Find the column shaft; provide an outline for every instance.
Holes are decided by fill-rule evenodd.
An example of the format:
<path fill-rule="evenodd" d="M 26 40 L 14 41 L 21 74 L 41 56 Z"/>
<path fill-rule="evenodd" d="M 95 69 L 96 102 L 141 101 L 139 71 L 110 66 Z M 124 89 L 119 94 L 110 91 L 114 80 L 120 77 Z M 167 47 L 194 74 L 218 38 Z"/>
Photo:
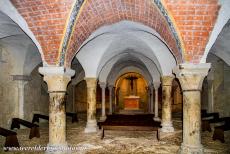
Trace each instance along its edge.
<path fill-rule="evenodd" d="M 102 91 L 102 109 L 101 107 L 102 111 L 101 110 L 102 114 L 100 118 L 100 120 L 104 120 L 103 121 L 106 119 L 105 108 L 105 90 L 106 86 L 105 83 L 100 83 L 100 84 Z"/>
<path fill-rule="evenodd" d="M 73 107 L 72 111 L 75 112 L 76 112 L 75 105 L 75 85 L 72 85 L 73 91 L 72 90 L 73 94 L 72 92 L 73 98 L 72 99 L 73 101 L 72 104 L 73 102 L 72 107 Z"/>
<path fill-rule="evenodd" d="M 96 114 L 96 87 L 97 83 L 96 78 L 86 78 L 85 81 L 86 79 L 87 89 L 87 124 L 85 130 L 86 133 L 95 132 L 97 131 L 97 127 Z"/>
<path fill-rule="evenodd" d="M 161 131 L 164 132 L 173 132 L 174 130 L 172 123 L 172 106 L 171 108 L 172 100 L 171 94 L 172 90 L 172 82 L 174 78 L 171 76 L 166 76 L 162 77 L 162 121 L 161 125 L 162 125 Z"/>
<path fill-rule="evenodd" d="M 156 121 L 160 121 L 160 119 L 158 113 L 158 91 L 160 84 L 161 83 L 154 83 L 155 95 L 155 106 L 154 110 L 155 108 L 154 117 L 155 122 Z"/>
<path fill-rule="evenodd" d="M 200 91 L 184 91 L 183 94 L 183 145 L 184 147 L 192 145 L 198 147 L 202 146 L 201 145 L 201 137 L 200 133 L 201 123 L 201 112 L 200 95 Z"/>
<path fill-rule="evenodd" d="M 54 145 L 58 146 L 59 145 L 63 145 L 67 144 L 66 141 L 66 122 L 65 105 L 64 101 L 65 95 L 66 94 L 62 92 L 58 93 L 54 92 L 49 94 L 50 98 L 49 113 L 49 145 Z"/>
<path fill-rule="evenodd" d="M 18 117 L 19 115 L 19 118 L 24 119 L 24 102 L 25 104 L 24 99 L 24 90 L 25 84 L 28 82 L 23 80 L 18 80 L 18 101 L 19 113 Z"/>
<path fill-rule="evenodd" d="M 211 112 L 209 113 L 214 112 L 214 108 L 213 110 L 214 104 L 213 89 L 213 80 L 208 80 L 208 112 Z"/>
<path fill-rule="evenodd" d="M 153 114 L 153 86 L 151 84 L 150 89 L 150 113 Z"/>
<path fill-rule="evenodd" d="M 113 99 L 112 98 L 113 86 L 109 86 L 109 113 L 112 114 L 112 103 Z"/>

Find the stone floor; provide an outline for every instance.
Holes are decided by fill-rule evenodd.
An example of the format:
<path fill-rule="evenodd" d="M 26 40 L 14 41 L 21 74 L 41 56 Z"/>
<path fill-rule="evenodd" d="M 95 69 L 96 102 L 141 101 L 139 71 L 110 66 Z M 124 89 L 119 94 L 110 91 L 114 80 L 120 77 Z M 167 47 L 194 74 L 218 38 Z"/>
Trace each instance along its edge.
<path fill-rule="evenodd" d="M 173 122 L 174 126 L 176 129 L 175 133 L 171 134 L 160 134 L 161 138 L 159 142 L 156 139 L 154 132 L 137 132 L 107 131 L 103 140 L 100 139 L 101 132 L 99 130 L 97 133 L 87 134 L 84 133 L 85 119 L 80 117 L 80 122 L 72 124 L 68 118 L 67 123 L 67 140 L 70 146 L 77 147 L 75 151 L 72 151 L 73 154 L 118 154 L 116 153 L 124 154 L 173 154 L 177 152 L 182 141 L 182 132 L 181 130 L 182 126 L 182 122 L 176 118 Z M 202 143 L 204 147 L 204 154 L 230 154 L 230 132 L 226 132 L 225 135 L 226 142 L 222 143 L 219 141 L 212 141 L 212 133 L 204 132 L 202 135 Z M 40 138 L 34 138 L 30 140 L 28 138 L 29 133 L 29 129 L 25 129 L 17 130 L 20 146 L 29 147 L 38 145 L 45 146 L 48 142 L 48 124 L 43 123 L 40 127 Z M 26 151 L 20 152 L 3 152 L 3 145 L 6 138 L 0 137 L 0 142 L 1 148 L 0 153 L 6 153 L 10 154 L 12 153 L 17 154 L 21 154 L 26 153 Z M 31 153 L 37 153 L 42 154 L 45 152 L 43 151 L 30 152 Z"/>

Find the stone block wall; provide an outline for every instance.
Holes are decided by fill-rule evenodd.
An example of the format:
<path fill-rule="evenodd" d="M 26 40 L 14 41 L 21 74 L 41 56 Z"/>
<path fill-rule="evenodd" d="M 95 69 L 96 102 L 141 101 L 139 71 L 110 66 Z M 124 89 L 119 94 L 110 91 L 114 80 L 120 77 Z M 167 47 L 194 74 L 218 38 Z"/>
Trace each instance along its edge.
<path fill-rule="evenodd" d="M 213 75 L 212 73 L 213 95 L 213 111 L 215 112 L 219 112 L 220 116 L 223 117 L 230 116 L 230 77 L 229 79 L 230 73 L 230 66 L 227 65 L 224 61 L 217 57 L 211 54 L 210 54 L 207 61 L 212 63 Z M 208 94 L 210 91 L 210 86 L 205 85 L 206 81 L 205 80 L 203 86 L 205 86 L 204 91 L 203 93 L 207 93 L 203 95 L 202 94 L 203 100 L 202 105 L 203 103 L 203 108 L 207 109 L 208 104 L 210 103 L 208 98 Z M 211 74 L 211 72 L 209 72 L 208 79 Z"/>
<path fill-rule="evenodd" d="M 16 63 L 15 59 L 13 59 L 9 53 L 10 52 L 5 49 L 6 48 L 0 47 L 2 52 L 2 59 L 0 63 L 0 103 L 1 108 L 0 109 L 0 127 L 3 127 L 9 129 L 11 124 L 12 118 L 15 117 L 19 117 L 19 110 L 18 97 L 19 99 L 18 90 L 18 81 L 13 79 L 12 75 L 20 75 L 19 72 L 23 70 L 23 69 L 19 67 Z M 45 84 L 43 81 L 42 76 L 38 73 L 37 66 L 31 74 L 31 75 L 32 80 L 28 82 L 25 86 L 24 97 L 24 119 L 31 121 L 32 119 L 33 113 L 37 113 L 48 114 L 48 98 L 49 98 L 47 93 L 46 88 L 42 88 L 41 84 Z M 47 85 L 43 85 L 44 87 Z M 17 73 L 14 72 L 17 71 Z"/>
<path fill-rule="evenodd" d="M 24 107 L 24 112 L 25 116 L 24 118 L 29 121 L 31 121 L 34 113 L 38 113 L 46 115 L 48 115 L 49 111 L 49 96 L 47 90 L 47 85 L 43 80 L 42 76 L 38 73 L 38 67 L 36 67 L 31 74 L 31 75 L 32 80 L 28 82 L 25 86 L 24 93 L 25 102 Z"/>
<path fill-rule="evenodd" d="M 18 98 L 17 84 L 16 82 L 12 80 L 12 75 L 11 77 L 14 67 L 13 69 L 14 64 L 12 58 L 8 52 L 4 48 L 0 46 L 0 49 L 2 53 L 2 58 L 0 64 L 0 71 L 1 69 L 0 76 L 0 107 L 1 105 L 0 112 L 0 127 L 2 127 L 9 128 L 9 127 L 11 123 L 11 118 L 17 115 L 18 113 L 17 97 Z"/>

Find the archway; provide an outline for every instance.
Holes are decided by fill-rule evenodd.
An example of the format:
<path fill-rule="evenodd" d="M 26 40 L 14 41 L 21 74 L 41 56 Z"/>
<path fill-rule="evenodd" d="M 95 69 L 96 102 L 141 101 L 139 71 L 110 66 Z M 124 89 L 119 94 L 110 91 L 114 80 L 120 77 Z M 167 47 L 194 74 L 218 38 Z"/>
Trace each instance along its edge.
<path fill-rule="evenodd" d="M 129 72 L 122 75 L 118 78 L 117 79 L 115 84 L 116 90 L 115 88 L 116 107 L 116 111 L 118 112 L 121 110 L 141 110 L 144 112 L 148 112 L 148 100 L 147 102 L 148 96 L 147 94 L 148 86 L 146 79 L 140 74 L 133 72 Z"/>

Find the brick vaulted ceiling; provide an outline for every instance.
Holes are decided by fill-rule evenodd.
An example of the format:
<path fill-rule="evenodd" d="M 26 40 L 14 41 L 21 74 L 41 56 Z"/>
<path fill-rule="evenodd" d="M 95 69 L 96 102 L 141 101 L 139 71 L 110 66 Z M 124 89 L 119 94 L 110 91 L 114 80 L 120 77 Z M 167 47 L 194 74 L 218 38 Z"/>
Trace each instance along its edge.
<path fill-rule="evenodd" d="M 124 20 L 128 20 L 141 23 L 150 27 L 156 30 L 166 42 L 168 46 L 172 51 L 174 55 L 180 63 L 182 61 L 181 46 L 178 39 L 178 45 L 174 36 L 166 19 L 163 15 L 160 10 L 165 11 L 161 4 L 159 10 L 157 6 L 158 2 L 157 0 L 155 4 L 153 0 L 88 0 L 84 2 L 84 3 L 77 19 L 74 28 L 73 26 L 73 31 L 65 51 L 62 51 L 65 58 L 66 65 L 68 66 L 76 52 L 81 45 L 88 37 L 94 31 L 100 27 L 106 25 L 110 25 L 117 22 Z"/>
<path fill-rule="evenodd" d="M 46 62 L 50 65 L 57 65 L 58 63 L 59 49 L 63 35 L 64 29 L 65 29 L 66 19 L 67 18 L 73 4 L 74 0 L 11 0 L 11 1 L 21 15 L 23 16 L 32 32 L 33 32 L 35 36 L 39 42 L 42 48 Z"/>
<path fill-rule="evenodd" d="M 10 0 L 27 22 L 31 30 L 34 34 L 41 45 L 44 54 L 45 60 L 49 65 L 63 65 L 70 66 L 73 57 L 81 45 L 95 30 L 104 25 L 109 25 L 124 20 L 130 20 L 135 22 L 139 22 L 156 30 L 166 42 L 168 46 L 171 50 L 179 63 L 184 61 L 198 63 L 203 53 L 209 37 L 215 23 L 218 13 L 219 8 L 217 0 Z"/>

